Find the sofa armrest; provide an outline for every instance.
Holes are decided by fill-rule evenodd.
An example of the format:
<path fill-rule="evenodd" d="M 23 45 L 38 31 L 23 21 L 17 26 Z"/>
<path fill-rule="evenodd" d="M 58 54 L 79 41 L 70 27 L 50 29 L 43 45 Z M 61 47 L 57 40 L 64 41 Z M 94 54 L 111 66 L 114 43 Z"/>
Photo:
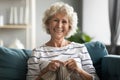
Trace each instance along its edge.
<path fill-rule="evenodd" d="M 119 80 L 120 78 L 120 56 L 118 55 L 109 55 L 105 56 L 102 60 L 102 77 L 103 79 L 101 80 Z"/>

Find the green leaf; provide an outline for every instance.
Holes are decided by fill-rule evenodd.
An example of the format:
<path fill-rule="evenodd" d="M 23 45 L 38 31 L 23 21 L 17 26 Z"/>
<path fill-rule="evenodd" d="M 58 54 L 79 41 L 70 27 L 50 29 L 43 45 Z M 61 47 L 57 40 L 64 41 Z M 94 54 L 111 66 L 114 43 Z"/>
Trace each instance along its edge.
<path fill-rule="evenodd" d="M 80 32 L 79 28 L 77 31 L 77 33 L 76 33 L 70 37 L 68 38 L 67 39 L 67 40 L 75 42 L 80 43 L 90 42 L 92 39 L 90 36 L 83 32 Z"/>

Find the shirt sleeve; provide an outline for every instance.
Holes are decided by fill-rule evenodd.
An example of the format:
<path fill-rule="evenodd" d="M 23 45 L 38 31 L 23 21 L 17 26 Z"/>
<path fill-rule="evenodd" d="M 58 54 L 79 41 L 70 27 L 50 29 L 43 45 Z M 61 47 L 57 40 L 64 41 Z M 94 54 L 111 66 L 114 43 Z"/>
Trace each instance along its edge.
<path fill-rule="evenodd" d="M 27 78 L 26 76 L 27 79 L 25 80 L 35 80 L 40 72 L 39 63 L 39 56 L 40 56 L 39 52 L 38 52 L 35 50 L 34 49 L 31 56 L 28 60 L 28 67 Z"/>
<path fill-rule="evenodd" d="M 97 77 L 96 71 L 93 65 L 93 63 L 89 54 L 86 47 L 85 48 L 85 44 L 84 46 L 81 51 L 82 51 L 82 59 L 81 57 L 82 68 L 87 72 L 92 75 L 93 75 L 93 80 L 99 80 L 98 75 Z"/>

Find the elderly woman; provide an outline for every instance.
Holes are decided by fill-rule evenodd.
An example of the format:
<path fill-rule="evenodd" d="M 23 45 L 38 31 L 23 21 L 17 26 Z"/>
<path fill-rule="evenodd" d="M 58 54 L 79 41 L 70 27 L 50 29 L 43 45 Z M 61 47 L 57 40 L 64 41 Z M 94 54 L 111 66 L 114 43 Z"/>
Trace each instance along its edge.
<path fill-rule="evenodd" d="M 27 80 L 42 80 L 41 78 L 48 72 L 54 72 L 59 71 L 60 67 L 62 66 L 65 68 L 61 68 L 65 70 L 66 70 L 67 68 L 69 76 L 69 80 L 99 80 L 99 79 L 96 74 L 95 69 L 93 66 L 92 61 L 88 52 L 84 44 L 74 43 L 76 42 L 71 42 L 65 39 L 65 38 L 70 36 L 74 34 L 76 32 L 77 26 L 77 15 L 73 8 L 69 5 L 65 3 L 61 2 L 57 2 L 57 3 L 52 4 L 45 12 L 43 19 L 44 28 L 49 35 L 51 36 L 50 40 L 39 47 L 38 47 L 34 49 L 32 54 L 28 61 L 28 67 Z M 71 75 L 76 74 L 77 78 L 74 79 L 74 75 L 72 78 Z M 52 80 L 61 80 L 59 79 L 51 79 Z M 52 76 L 54 74 L 48 74 Z M 62 80 L 66 80 L 68 79 L 60 79 Z M 63 70 L 63 74 L 65 74 L 64 72 Z M 50 80 L 50 79 L 46 79 L 46 80 Z M 53 77 L 57 78 L 56 76 Z M 48 77 L 50 78 L 50 76 Z M 69 73 L 70 71 L 70 74 Z"/>

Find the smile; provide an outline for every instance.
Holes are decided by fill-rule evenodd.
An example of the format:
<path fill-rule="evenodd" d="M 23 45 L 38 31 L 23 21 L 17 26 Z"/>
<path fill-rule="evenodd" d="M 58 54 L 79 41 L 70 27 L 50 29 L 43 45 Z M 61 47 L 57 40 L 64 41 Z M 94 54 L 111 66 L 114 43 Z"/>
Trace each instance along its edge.
<path fill-rule="evenodd" d="M 59 33 L 63 32 L 63 29 L 54 29 L 55 32 Z"/>

